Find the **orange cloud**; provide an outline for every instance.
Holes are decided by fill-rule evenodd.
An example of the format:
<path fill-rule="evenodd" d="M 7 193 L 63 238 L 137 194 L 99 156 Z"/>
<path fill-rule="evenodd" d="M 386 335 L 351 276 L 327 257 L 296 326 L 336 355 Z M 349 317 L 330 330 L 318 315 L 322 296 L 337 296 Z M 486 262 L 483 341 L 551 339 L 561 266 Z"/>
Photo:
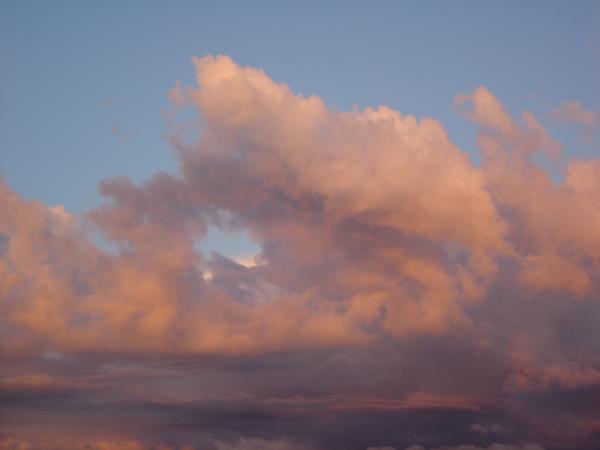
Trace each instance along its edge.
<path fill-rule="evenodd" d="M 317 346 L 364 346 L 385 336 L 401 340 L 423 335 L 438 335 L 474 326 L 468 309 L 485 300 L 490 284 L 508 275 L 500 265 L 508 262 L 518 268 L 512 279 L 529 292 L 561 291 L 583 297 L 597 291 L 600 250 L 597 161 L 571 161 L 564 184 L 557 185 L 530 158 L 538 150 L 556 156 L 561 149 L 530 113 L 523 113 L 522 124 L 513 119 L 490 92 L 482 87 L 455 100 L 467 118 L 482 126 L 478 142 L 483 156 L 482 167 L 476 167 L 450 141 L 442 125 L 430 117 L 419 120 L 386 107 L 347 112 L 327 108 L 321 98 L 298 96 L 257 69 L 239 67 L 227 56 L 194 59 L 198 87 L 185 89 L 180 85 L 170 94 L 175 104 L 195 106 L 204 124 L 200 140 L 186 145 L 174 135 L 183 175 L 158 174 L 138 186 L 124 176 L 101 182 L 100 192 L 108 202 L 82 217 L 21 199 L 4 184 L 0 187 L 2 251 L 0 261 L 0 288 L 5 355 L 50 348 L 63 352 L 96 351 L 222 354 L 248 354 Z M 209 259 L 196 249 L 210 224 L 246 229 L 262 247 L 258 264 L 238 264 L 225 258 Z M 106 242 L 106 247 L 95 244 L 98 235 Z"/>

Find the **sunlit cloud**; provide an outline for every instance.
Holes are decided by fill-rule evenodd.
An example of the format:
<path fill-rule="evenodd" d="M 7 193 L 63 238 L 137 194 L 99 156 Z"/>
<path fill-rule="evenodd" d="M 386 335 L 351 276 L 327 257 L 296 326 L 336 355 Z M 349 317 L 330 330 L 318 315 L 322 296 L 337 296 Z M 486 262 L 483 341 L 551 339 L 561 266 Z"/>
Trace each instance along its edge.
<path fill-rule="evenodd" d="M 380 414 L 383 428 L 393 428 L 390 414 L 402 414 L 408 428 L 416 416 L 431 426 L 441 415 L 457 414 L 465 436 L 496 436 L 575 447 L 597 432 L 588 424 L 600 421 L 598 409 L 593 407 L 600 385 L 599 335 L 600 193 L 600 160 L 569 160 L 561 183 L 533 161 L 538 152 L 556 160 L 564 149 L 529 111 L 515 118 L 485 86 L 454 98 L 460 114 L 477 126 L 481 164 L 476 166 L 449 138 L 443 124 L 432 118 L 418 119 L 385 106 L 344 112 L 327 106 L 321 98 L 296 94 L 258 69 L 240 66 L 227 56 L 194 58 L 196 85 L 187 87 L 178 82 L 168 96 L 177 109 L 191 108 L 198 115 L 199 140 L 188 141 L 175 125 L 170 139 L 182 169 L 176 174 L 160 172 L 138 185 L 125 175 L 100 182 L 102 205 L 82 215 L 21 198 L 4 182 L 0 187 L 0 357 L 8 369 L 0 370 L 0 396 L 17 405 L 1 435 L 0 448 L 35 448 L 46 431 L 37 429 L 14 433 L 23 417 L 35 416 L 36 407 L 50 403 L 59 411 L 97 409 L 97 418 L 126 407 L 138 428 L 67 445 L 92 449 L 279 449 L 324 448 L 337 437 L 334 428 L 321 427 L 312 417 L 326 417 L 337 425 Z M 246 233 L 261 249 L 255 254 L 226 255 L 203 252 L 201 244 L 211 227 Z M 570 102 L 552 114 L 560 121 L 573 120 L 592 127 L 598 116 Z M 182 423 L 206 433 L 169 444 L 175 426 Z M 307 442 L 280 422 L 296 417 L 316 440 Z M 538 445 L 511 446 L 491 443 L 485 446 L 441 447 L 449 449 L 541 449 Z M 545 403 L 576 404 L 568 416 L 551 415 Z M 154 437 L 141 432 L 157 423 L 166 428 Z M 583 392 L 593 392 L 587 401 L 568 402 Z M 266 423 L 258 433 L 246 424 L 254 420 Z M 56 431 L 67 426 L 57 413 Z M 436 441 L 440 446 L 447 436 L 442 430 Z"/>

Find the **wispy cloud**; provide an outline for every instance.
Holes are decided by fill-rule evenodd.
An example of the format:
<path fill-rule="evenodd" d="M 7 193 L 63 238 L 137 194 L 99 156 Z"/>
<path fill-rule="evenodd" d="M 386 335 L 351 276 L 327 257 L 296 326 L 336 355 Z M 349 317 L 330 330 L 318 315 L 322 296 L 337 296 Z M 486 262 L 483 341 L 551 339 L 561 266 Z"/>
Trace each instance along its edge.
<path fill-rule="evenodd" d="M 563 124 L 567 124 L 572 123 L 580 125 L 582 129 L 580 133 L 580 137 L 584 142 L 589 143 L 594 142 L 594 138 L 600 126 L 600 114 L 595 111 L 585 109 L 579 101 L 567 101 L 551 112 L 551 116 L 556 123 Z"/>

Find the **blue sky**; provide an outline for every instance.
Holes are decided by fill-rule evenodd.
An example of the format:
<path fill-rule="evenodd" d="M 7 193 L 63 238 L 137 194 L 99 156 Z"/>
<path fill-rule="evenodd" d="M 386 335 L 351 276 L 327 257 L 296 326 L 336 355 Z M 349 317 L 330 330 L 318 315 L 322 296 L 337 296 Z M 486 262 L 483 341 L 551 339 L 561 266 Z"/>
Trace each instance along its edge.
<path fill-rule="evenodd" d="M 207 54 L 227 54 L 240 64 L 261 68 L 275 80 L 288 83 L 295 92 L 320 95 L 328 104 L 344 109 L 385 104 L 406 114 L 435 117 L 446 127 L 453 141 L 466 152 L 474 148 L 475 129 L 454 111 L 452 97 L 484 85 L 514 112 L 533 111 L 547 125 L 547 114 L 565 100 L 577 100 L 592 111 L 600 108 L 600 47 L 600 3 L 592 1 L 564 2 L 327 2 L 175 2 L 29 2 L 4 1 L 0 7 L 0 56 L 2 60 L 0 118 L 0 173 L 20 195 L 52 205 L 62 204 L 70 211 L 83 212 L 98 204 L 97 183 L 105 178 L 125 173 L 138 182 L 158 170 L 177 171 L 176 161 L 164 137 L 167 92 L 177 80 L 191 85 L 194 73 L 190 58 Z M 553 130 L 571 153 L 585 155 L 594 150 L 577 141 L 575 129 Z"/>

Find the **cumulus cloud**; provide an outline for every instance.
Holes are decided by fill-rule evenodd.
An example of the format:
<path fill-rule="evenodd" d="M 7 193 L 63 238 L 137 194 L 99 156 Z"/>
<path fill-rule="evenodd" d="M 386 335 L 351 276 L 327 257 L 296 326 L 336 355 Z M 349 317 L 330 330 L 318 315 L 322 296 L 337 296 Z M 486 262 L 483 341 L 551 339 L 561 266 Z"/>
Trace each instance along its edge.
<path fill-rule="evenodd" d="M 203 431 L 222 431 L 221 448 L 265 448 L 299 448 L 290 424 L 299 419 L 315 448 L 368 448 L 377 429 L 370 427 L 361 441 L 356 423 L 377 417 L 395 449 L 417 442 L 440 446 L 451 434 L 440 427 L 434 442 L 396 432 L 401 413 L 407 429 L 435 425 L 442 416 L 467 436 L 484 437 L 499 432 L 494 423 L 507 423 L 503 437 L 522 443 L 530 436 L 572 447 L 594 439 L 594 425 L 600 418 L 593 404 L 600 386 L 599 282 L 600 246 L 600 161 L 573 158 L 567 164 L 564 181 L 557 182 L 534 162 L 537 152 L 554 159 L 566 152 L 530 112 L 513 118 L 485 86 L 455 98 L 460 113 L 479 127 L 480 166 L 473 165 L 434 118 L 416 118 L 384 106 L 344 112 L 328 107 L 319 97 L 298 95 L 257 69 L 242 67 L 226 56 L 194 58 L 197 86 L 185 87 L 178 83 L 169 96 L 177 109 L 189 107 L 197 111 L 201 137 L 188 143 L 175 124 L 170 140 L 180 161 L 180 174 L 158 173 L 139 185 L 124 176 L 105 180 L 98 186 L 105 203 L 81 216 L 22 198 L 3 182 L 0 187 L 0 355 L 7 369 L 0 369 L 0 399 L 7 405 L 31 405 L 9 415 L 14 426 L 37 406 L 51 404 L 66 408 L 129 408 L 140 424 L 148 424 L 147 409 L 172 424 L 191 423 Z M 259 254 L 235 260 L 198 250 L 210 226 L 248 234 L 260 247 Z M 334 423 L 352 439 L 345 440 L 333 427 L 323 427 L 313 416 Z M 549 415 L 547 403 L 568 409 L 570 414 Z M 247 429 L 257 422 L 268 424 L 252 435 Z M 290 436 L 273 433 L 284 428 Z"/>
<path fill-rule="evenodd" d="M 365 344 L 381 333 L 400 339 L 421 334 L 438 334 L 473 325 L 466 311 L 470 303 L 484 301 L 488 287 L 498 277 L 500 260 L 507 259 L 519 267 L 515 280 L 533 291 L 564 291 L 581 297 L 595 291 L 600 217 L 596 207 L 597 162 L 572 161 L 564 185 L 557 186 L 529 159 L 534 151 L 560 152 L 560 147 L 528 112 L 523 114 L 523 126 L 514 121 L 485 87 L 457 99 L 467 117 L 483 127 L 479 142 L 484 158 L 482 168 L 472 166 L 465 154 L 451 144 L 443 127 L 433 119 L 418 120 L 385 107 L 348 112 L 329 110 L 319 98 L 298 96 L 257 69 L 239 67 L 227 57 L 195 59 L 198 88 L 176 89 L 201 115 L 204 131 L 199 141 L 187 146 L 173 137 L 182 165 L 182 177 L 161 173 L 139 186 L 124 177 L 104 181 L 99 187 L 108 204 L 88 213 L 83 222 L 63 211 L 22 200 L 6 186 L 2 186 L 3 204 L 15 212 L 4 215 L 3 289 L 8 299 L 5 317 L 11 326 L 24 330 L 23 339 L 34 336 L 53 342 L 57 348 L 88 348 L 177 349 L 181 352 L 253 352 L 290 346 L 285 336 L 297 334 L 301 345 Z M 260 265 L 243 263 L 238 269 L 217 260 L 209 261 L 196 250 L 195 243 L 204 236 L 209 223 L 244 229 L 261 245 Z M 98 232 L 115 250 L 111 252 L 94 245 L 88 234 Z"/>
<path fill-rule="evenodd" d="M 19 236 L 9 239 L 8 258 L 48 258 L 49 247 L 71 246 L 72 252 L 56 249 L 65 267 L 78 269 L 71 279 L 53 263 L 45 283 L 62 284 L 61 300 L 48 300 L 29 282 L 18 308 L 35 310 L 11 314 L 11 321 L 58 342 L 64 319 L 87 325 L 69 330 L 73 345 L 149 347 L 177 347 L 186 352 L 242 352 L 289 345 L 281 339 L 293 332 L 301 336 L 300 342 L 327 344 L 367 342 L 373 335 L 365 329 L 377 323 L 384 333 L 400 338 L 419 333 L 441 333 L 454 326 L 469 325 L 460 303 L 478 298 L 494 270 L 493 253 L 504 251 L 503 224 L 497 215 L 480 173 L 449 141 L 441 125 L 431 119 L 417 120 L 386 108 L 348 113 L 329 111 L 319 98 L 293 95 L 286 86 L 276 84 L 260 71 L 239 67 L 226 57 L 195 60 L 199 88 L 189 90 L 189 102 L 198 108 L 206 125 L 202 139 L 190 149 L 180 149 L 183 179 L 160 173 L 140 187 L 123 177 L 103 182 L 99 191 L 111 202 L 87 215 L 88 220 L 118 251 L 114 255 L 94 246 L 75 230 L 51 230 L 52 213 L 42 205 L 23 202 L 4 186 L 5 195 L 24 213 L 40 216 L 31 233 L 46 234 L 47 243 L 30 250 L 37 255 L 12 254 Z M 261 266 L 255 270 L 240 270 L 225 288 L 211 265 L 212 283 L 209 287 L 197 276 L 203 268 L 202 256 L 195 251 L 194 241 L 206 232 L 206 222 L 226 213 L 233 226 L 245 227 L 262 246 Z M 50 314 L 54 323 L 35 321 L 43 308 L 59 308 L 63 309 Z M 258 286 L 269 286 L 277 301 L 269 301 L 264 289 L 254 289 Z M 13 274 L 15 283 L 29 278 L 24 274 Z M 196 327 L 184 323 L 193 316 Z M 26 231 L 22 222 L 15 234 Z M 452 246 L 457 257 L 448 257 Z"/>

